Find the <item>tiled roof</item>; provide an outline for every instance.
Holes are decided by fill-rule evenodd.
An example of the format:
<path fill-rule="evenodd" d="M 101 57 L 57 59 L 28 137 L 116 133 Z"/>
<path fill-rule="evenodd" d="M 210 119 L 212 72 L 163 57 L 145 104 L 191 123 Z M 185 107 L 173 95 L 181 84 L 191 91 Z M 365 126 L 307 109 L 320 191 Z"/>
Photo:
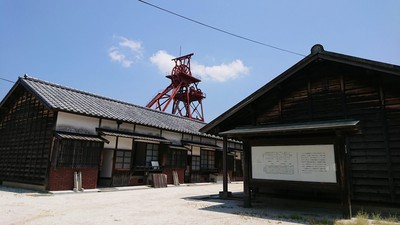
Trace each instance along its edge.
<path fill-rule="evenodd" d="M 156 127 L 162 129 L 186 133 L 210 136 L 199 132 L 199 129 L 203 127 L 205 123 L 195 120 L 166 113 L 143 107 L 120 101 L 104 97 L 56 84 L 30 77 L 26 76 L 19 78 L 18 82 L 33 93 L 48 107 L 53 110 L 75 113 L 90 116 L 115 120 L 149 126 Z"/>

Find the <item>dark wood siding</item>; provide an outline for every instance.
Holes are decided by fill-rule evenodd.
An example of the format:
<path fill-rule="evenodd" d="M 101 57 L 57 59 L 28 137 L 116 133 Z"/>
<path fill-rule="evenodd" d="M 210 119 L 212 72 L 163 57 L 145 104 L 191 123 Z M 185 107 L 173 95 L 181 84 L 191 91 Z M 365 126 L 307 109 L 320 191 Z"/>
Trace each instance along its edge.
<path fill-rule="evenodd" d="M 349 75 L 345 77 L 345 91 L 347 111 L 348 117 L 355 118 L 362 120 L 362 134 L 357 134 L 349 137 L 348 144 L 350 151 L 351 161 L 353 198 L 358 200 L 375 201 L 380 201 L 389 202 L 391 198 L 390 175 L 389 169 L 387 165 L 390 159 L 387 158 L 386 145 L 386 140 L 384 114 L 384 110 L 382 106 L 380 90 L 380 76 L 351 76 Z"/>
<path fill-rule="evenodd" d="M 389 161 L 388 166 L 390 168 L 389 173 L 390 178 L 389 182 L 391 186 L 392 196 L 396 201 L 396 202 L 400 202 L 400 92 L 398 83 L 389 81 L 385 86 L 386 88 L 383 93 L 384 95 L 384 101 L 383 103 L 384 107 L 385 119 L 387 142 L 387 157 Z"/>
<path fill-rule="evenodd" d="M 370 71 L 336 63 L 329 63 L 319 62 L 319 64 L 305 69 L 277 86 L 266 95 L 261 97 L 252 103 L 252 107 L 258 110 L 255 124 L 260 125 L 341 119 L 345 118 L 360 120 L 362 133 L 349 136 L 346 141 L 349 155 L 352 198 L 355 200 L 381 202 L 391 202 L 400 203 L 400 88 L 394 84 L 400 84 L 400 77 Z"/>
<path fill-rule="evenodd" d="M 21 87 L 18 87 L 3 105 L 0 116 L 0 180 L 5 181 L 10 181 L 45 185 L 52 138 L 52 129 L 55 122 L 55 116 L 53 112 L 45 108 L 38 99 Z"/>

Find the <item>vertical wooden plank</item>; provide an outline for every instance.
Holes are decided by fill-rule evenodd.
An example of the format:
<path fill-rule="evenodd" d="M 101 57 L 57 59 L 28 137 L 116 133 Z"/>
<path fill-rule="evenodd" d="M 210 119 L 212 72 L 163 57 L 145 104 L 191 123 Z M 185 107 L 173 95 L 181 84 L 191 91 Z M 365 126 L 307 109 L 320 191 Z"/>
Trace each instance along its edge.
<path fill-rule="evenodd" d="M 311 79 L 308 75 L 307 86 L 307 99 L 309 119 L 311 121 L 313 118 L 314 112 L 313 101 L 311 91 Z"/>
<path fill-rule="evenodd" d="M 345 88 L 346 88 L 345 84 L 344 77 L 343 75 L 340 75 L 340 85 L 342 100 L 342 105 L 343 115 L 344 113 L 343 117 L 346 119 L 348 118 L 346 97 Z"/>
<path fill-rule="evenodd" d="M 223 190 L 224 194 L 227 194 L 228 190 L 228 180 L 227 175 L 228 177 L 227 168 L 227 136 L 224 136 L 223 139 Z"/>
<path fill-rule="evenodd" d="M 338 160 L 337 159 L 338 164 L 340 188 L 342 210 L 343 218 L 348 219 L 352 218 L 351 200 L 349 188 L 349 177 L 348 177 L 346 168 L 348 168 L 347 165 L 346 154 L 345 139 L 342 133 L 340 132 L 336 132 L 336 138 L 335 143 L 337 152 Z"/>
<path fill-rule="evenodd" d="M 244 192 L 244 207 L 246 207 L 248 208 L 252 206 L 251 201 L 251 182 L 250 170 L 251 162 L 251 147 L 248 141 L 246 139 L 243 143 L 243 175 L 244 183 L 243 181 L 244 187 L 243 186 Z"/>
<path fill-rule="evenodd" d="M 151 175 L 152 177 L 152 181 L 153 185 L 151 185 L 155 188 L 163 188 L 167 187 L 167 175 L 165 174 L 152 173 Z"/>
<path fill-rule="evenodd" d="M 228 178 L 227 161 L 227 153 L 228 143 L 227 136 L 223 136 L 223 191 L 219 193 L 219 196 L 222 198 L 227 198 L 231 196 L 231 194 L 232 193 L 228 192 Z"/>
<path fill-rule="evenodd" d="M 383 127 L 384 142 L 386 154 L 388 175 L 389 187 L 388 186 L 390 193 L 392 202 L 395 202 L 396 196 L 395 184 L 394 181 L 392 167 L 392 162 L 390 150 L 388 128 L 387 120 L 386 115 L 386 109 L 385 94 L 382 82 L 382 78 L 379 81 L 379 93 L 381 108 L 381 119 Z"/>

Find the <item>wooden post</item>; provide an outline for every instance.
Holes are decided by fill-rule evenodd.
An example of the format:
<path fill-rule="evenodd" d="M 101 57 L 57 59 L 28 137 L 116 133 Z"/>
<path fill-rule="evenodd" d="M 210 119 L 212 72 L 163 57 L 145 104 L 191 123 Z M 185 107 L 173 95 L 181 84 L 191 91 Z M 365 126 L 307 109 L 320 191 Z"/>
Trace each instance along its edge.
<path fill-rule="evenodd" d="M 228 179 L 227 162 L 227 153 L 228 145 L 227 136 L 223 136 L 223 191 L 219 193 L 220 198 L 226 198 L 231 197 L 232 193 L 230 192 L 228 192 Z"/>
<path fill-rule="evenodd" d="M 251 207 L 251 194 L 250 179 L 250 175 L 251 155 L 251 148 L 248 142 L 249 141 L 244 141 L 243 144 L 243 175 L 244 183 L 243 181 L 244 201 L 244 207 L 248 208 Z"/>
<path fill-rule="evenodd" d="M 341 198 L 342 212 L 344 218 L 347 219 L 351 219 L 352 216 L 351 201 L 349 186 L 349 179 L 347 175 L 347 157 L 346 159 L 347 150 L 345 144 L 345 139 L 342 133 L 337 131 L 336 136 L 336 142 L 338 153 L 338 160 L 337 160 L 339 164 L 338 166 L 340 177 L 339 181 L 340 183 Z"/>

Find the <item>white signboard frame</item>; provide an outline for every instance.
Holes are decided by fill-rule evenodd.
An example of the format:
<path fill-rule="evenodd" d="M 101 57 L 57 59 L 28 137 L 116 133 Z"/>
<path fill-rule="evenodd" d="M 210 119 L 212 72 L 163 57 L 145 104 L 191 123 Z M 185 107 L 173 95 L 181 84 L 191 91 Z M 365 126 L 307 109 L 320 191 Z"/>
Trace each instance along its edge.
<path fill-rule="evenodd" d="M 252 166 L 252 179 L 278 180 L 293 181 L 314 182 L 337 183 L 336 174 L 336 168 L 334 152 L 334 144 L 328 145 L 301 145 L 279 146 L 252 146 L 251 150 Z"/>

